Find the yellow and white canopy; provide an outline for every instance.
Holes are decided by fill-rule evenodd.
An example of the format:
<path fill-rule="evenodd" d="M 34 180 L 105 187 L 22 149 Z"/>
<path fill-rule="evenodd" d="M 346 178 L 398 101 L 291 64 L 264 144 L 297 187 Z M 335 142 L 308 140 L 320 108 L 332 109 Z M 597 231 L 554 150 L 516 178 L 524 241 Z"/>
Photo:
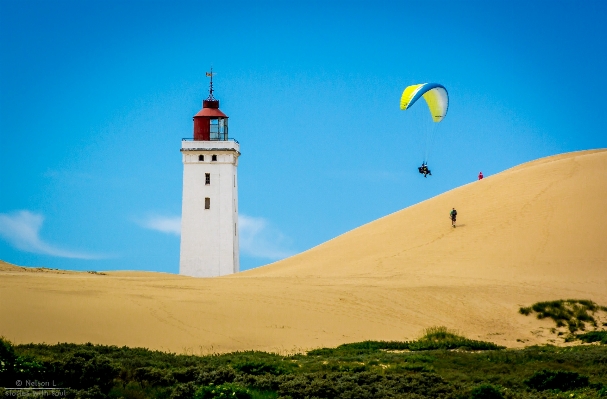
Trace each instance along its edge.
<path fill-rule="evenodd" d="M 422 84 L 417 84 L 406 87 L 401 97 L 400 106 L 401 110 L 408 110 L 419 98 L 423 97 L 427 104 L 434 122 L 440 122 L 446 115 L 448 108 L 448 94 L 446 88 L 440 84 L 434 83 L 426 83 Z"/>

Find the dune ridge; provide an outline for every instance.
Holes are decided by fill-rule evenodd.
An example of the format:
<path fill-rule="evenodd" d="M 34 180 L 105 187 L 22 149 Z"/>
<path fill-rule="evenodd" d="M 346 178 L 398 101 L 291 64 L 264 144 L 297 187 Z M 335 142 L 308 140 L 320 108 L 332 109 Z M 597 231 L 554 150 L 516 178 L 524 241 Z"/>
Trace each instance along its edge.
<path fill-rule="evenodd" d="M 552 322 L 519 315 L 517 309 L 538 301 L 568 298 L 587 298 L 607 306 L 607 217 L 604 208 L 607 203 L 607 150 L 603 149 L 556 155 L 529 162 L 463 186 L 371 222 L 302 253 L 267 266 L 223 278 L 199 279 L 153 272 L 107 272 L 103 275 L 71 272 L 26 271 L 20 267 L 0 262 L 0 334 L 16 343 L 39 342 L 87 342 L 145 347 L 175 352 L 198 353 L 261 350 L 284 353 L 363 340 L 402 340 L 415 338 L 426 327 L 442 325 L 458 330 L 469 337 L 512 347 L 555 341 L 549 330 Z M 452 228 L 447 215 L 453 206 L 458 210 L 457 228 Z"/>

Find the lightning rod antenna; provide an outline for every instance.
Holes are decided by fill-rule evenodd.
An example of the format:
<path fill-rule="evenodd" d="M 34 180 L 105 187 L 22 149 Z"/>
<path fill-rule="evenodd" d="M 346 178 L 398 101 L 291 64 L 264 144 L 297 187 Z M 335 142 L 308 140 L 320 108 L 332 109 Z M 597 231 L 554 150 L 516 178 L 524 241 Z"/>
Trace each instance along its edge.
<path fill-rule="evenodd" d="M 213 95 L 213 90 L 214 92 L 213 85 L 213 75 L 214 75 L 212 67 L 210 72 L 206 72 L 206 76 L 209 77 L 210 77 L 209 96 L 207 99 L 207 101 L 216 101 Z"/>

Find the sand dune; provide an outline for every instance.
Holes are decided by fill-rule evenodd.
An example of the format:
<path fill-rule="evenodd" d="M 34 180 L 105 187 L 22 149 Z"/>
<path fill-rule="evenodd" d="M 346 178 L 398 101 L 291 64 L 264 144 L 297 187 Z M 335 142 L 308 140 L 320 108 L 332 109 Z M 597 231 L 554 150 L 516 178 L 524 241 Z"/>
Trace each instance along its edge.
<path fill-rule="evenodd" d="M 88 342 L 146 347 L 179 352 L 206 353 L 252 349 L 285 352 L 369 339 L 398 340 L 415 338 L 425 327 L 443 325 L 459 330 L 470 338 L 487 340 L 512 347 L 547 342 L 556 338 L 548 330 L 552 323 L 517 314 L 518 307 L 542 300 L 569 298 L 588 298 L 607 306 L 607 149 L 564 154 L 530 162 L 458 188 L 375 221 L 293 257 L 270 265 L 224 278 L 198 279 L 160 273 L 118 272 L 95 274 L 26 268 L 0 262 L 0 334 L 15 342 Z M 455 206 L 459 212 L 457 228 L 452 228 L 447 213 Z"/>

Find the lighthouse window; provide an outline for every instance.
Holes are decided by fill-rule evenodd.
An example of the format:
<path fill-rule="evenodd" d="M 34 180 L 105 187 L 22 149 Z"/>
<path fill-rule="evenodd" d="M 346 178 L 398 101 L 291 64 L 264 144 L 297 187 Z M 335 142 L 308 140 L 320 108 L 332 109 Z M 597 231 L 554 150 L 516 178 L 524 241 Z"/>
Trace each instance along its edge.
<path fill-rule="evenodd" d="M 204 155 L 199 155 L 198 159 L 200 162 L 204 161 Z"/>
<path fill-rule="evenodd" d="M 212 161 L 217 161 L 217 155 L 212 155 Z"/>
<path fill-rule="evenodd" d="M 227 119 L 223 118 L 217 119 L 210 119 L 210 140 L 216 140 L 223 141 L 227 140 L 228 132 Z"/>
<path fill-rule="evenodd" d="M 210 209 L 210 199 L 211 198 L 207 197 L 205 199 L 205 209 Z"/>
<path fill-rule="evenodd" d="M 205 185 L 210 185 L 210 173 L 205 173 Z"/>

